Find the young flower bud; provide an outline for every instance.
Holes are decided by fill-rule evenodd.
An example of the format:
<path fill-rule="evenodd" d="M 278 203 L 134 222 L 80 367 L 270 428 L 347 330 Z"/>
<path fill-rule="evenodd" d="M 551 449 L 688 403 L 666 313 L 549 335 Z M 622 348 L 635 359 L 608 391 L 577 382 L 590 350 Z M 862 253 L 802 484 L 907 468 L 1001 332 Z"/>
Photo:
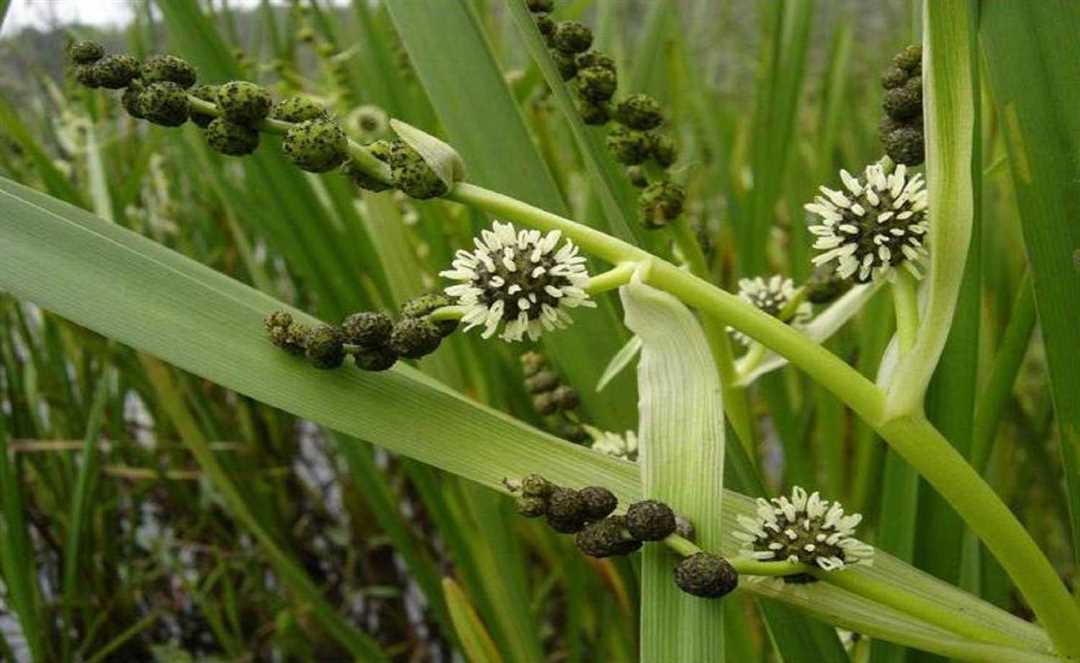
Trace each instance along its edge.
<path fill-rule="evenodd" d="M 542 416 L 548 416 L 557 412 L 559 408 L 556 401 L 551 393 L 540 393 L 532 396 L 532 403 L 536 412 Z"/>
<path fill-rule="evenodd" d="M 649 136 L 645 132 L 626 128 L 622 126 L 616 126 L 609 131 L 607 138 L 607 146 L 611 150 L 617 161 L 627 165 L 637 165 L 642 163 L 650 156 L 650 143 Z"/>
<path fill-rule="evenodd" d="M 134 57 L 124 54 L 116 54 L 103 57 L 94 64 L 96 78 L 98 86 L 110 89 L 120 89 L 127 86 L 138 76 L 139 68 L 138 62 Z"/>
<path fill-rule="evenodd" d="M 706 552 L 701 552 L 685 558 L 675 568 L 674 579 L 677 586 L 686 593 L 703 598 L 720 598 L 732 592 L 738 586 L 738 574 L 732 565 L 725 558 Z"/>
<path fill-rule="evenodd" d="M 517 512 L 521 515 L 528 518 L 535 518 L 545 515 L 547 508 L 546 502 L 543 498 L 526 496 L 522 495 L 515 499 L 515 505 Z"/>
<path fill-rule="evenodd" d="M 648 179 L 643 167 L 634 165 L 636 166 L 631 166 L 626 169 L 626 174 L 631 184 L 638 188 L 644 188 L 648 186 Z"/>
<path fill-rule="evenodd" d="M 528 391 L 532 394 L 537 394 L 551 391 L 558 387 L 560 383 L 558 375 L 552 371 L 548 370 L 541 370 L 527 379 L 525 383 Z"/>
<path fill-rule="evenodd" d="M 424 160 L 418 152 L 402 141 L 396 141 L 391 144 L 389 159 L 391 167 L 391 175 L 395 186 L 403 191 L 408 196 L 419 199 L 425 199 L 437 197 L 444 195 L 448 189 L 446 184 L 432 169 Z"/>
<path fill-rule="evenodd" d="M 347 157 L 348 140 L 344 132 L 335 122 L 324 119 L 315 119 L 302 122 L 289 129 L 282 143 L 283 151 L 297 166 L 306 171 L 318 173 L 329 171 L 341 165 Z"/>
<path fill-rule="evenodd" d="M 417 359 L 432 353 L 439 347 L 442 337 L 435 325 L 425 319 L 418 319 L 406 318 L 399 321 L 394 325 L 389 343 L 389 348 L 402 357 Z"/>
<path fill-rule="evenodd" d="M 145 113 L 143 108 L 141 95 L 145 88 L 141 82 L 136 79 L 130 83 L 121 96 L 121 103 L 127 113 L 132 117 L 138 119 L 145 119 Z"/>
<path fill-rule="evenodd" d="M 551 52 L 551 56 L 559 71 L 562 80 L 568 81 L 574 78 L 577 74 L 578 68 L 574 56 L 557 50 Z"/>
<path fill-rule="evenodd" d="M 342 323 L 341 327 L 345 342 L 369 350 L 383 347 L 388 344 L 393 330 L 393 321 L 389 315 L 383 312 L 375 311 L 364 311 L 349 315 Z"/>
<path fill-rule="evenodd" d="M 442 293 L 429 293 L 409 300 L 402 307 L 401 312 L 404 317 L 411 318 L 423 318 L 440 308 L 451 305 L 451 299 Z M 449 336 L 459 328 L 459 320 L 448 320 L 432 321 L 443 337 Z"/>
<path fill-rule="evenodd" d="M 582 119 L 583 123 L 589 126 L 601 126 L 607 124 L 610 120 L 610 113 L 608 105 L 602 102 L 595 103 L 586 99 L 579 99 L 577 105 L 578 112 Z"/>
<path fill-rule="evenodd" d="M 655 229 L 663 227 L 669 222 L 676 219 L 682 213 L 685 191 L 682 187 L 669 181 L 659 181 L 651 184 L 642 192 L 639 201 L 644 226 L 649 229 Z"/>
<path fill-rule="evenodd" d="M 572 489 L 556 487 L 547 498 L 547 509 L 546 514 L 549 525 L 556 531 L 562 533 L 574 533 L 582 529 L 585 523 L 585 505 L 578 492 Z"/>
<path fill-rule="evenodd" d="M 534 351 L 530 351 L 522 354 L 520 358 L 525 376 L 528 378 L 535 376 L 546 366 L 546 359 L 540 354 Z"/>
<path fill-rule="evenodd" d="M 650 96 L 643 94 L 634 94 L 617 102 L 614 111 L 614 117 L 621 123 L 629 128 L 644 131 L 655 129 L 663 123 L 663 118 L 659 102 Z"/>
<path fill-rule="evenodd" d="M 220 85 L 217 94 L 217 101 L 224 117 L 237 124 L 254 124 L 264 119 L 267 115 L 271 106 L 271 97 L 269 92 L 264 88 L 254 83 L 243 81 L 233 81 Z"/>
<path fill-rule="evenodd" d="M 601 67 L 578 68 L 578 91 L 583 98 L 594 103 L 606 102 L 611 99 L 617 89 L 617 77 L 612 70 Z"/>
<path fill-rule="evenodd" d="M 398 358 L 397 354 L 388 347 L 379 347 L 368 350 L 363 350 L 355 354 L 355 362 L 358 368 L 366 371 L 377 372 L 388 370 L 394 366 Z"/>
<path fill-rule="evenodd" d="M 903 86 L 906 82 L 908 78 L 908 73 L 902 69 L 894 66 L 887 69 L 881 74 L 881 83 L 883 88 L 887 90 L 897 88 Z"/>
<path fill-rule="evenodd" d="M 104 55 L 104 49 L 100 43 L 87 40 L 80 40 L 71 43 L 68 49 L 69 56 L 74 63 L 79 64 L 92 64 L 101 59 Z"/>
<path fill-rule="evenodd" d="M 260 140 L 260 135 L 258 130 L 248 126 L 234 123 L 224 118 L 215 118 L 207 125 L 205 136 L 209 147 L 217 152 L 230 156 L 243 156 L 253 153 L 258 147 Z"/>
<path fill-rule="evenodd" d="M 265 318 L 264 323 L 269 336 L 275 345 L 291 354 L 298 355 L 303 354 L 305 349 L 304 344 L 307 331 L 304 326 L 296 323 L 288 312 L 282 311 L 276 311 L 271 313 Z"/>
<path fill-rule="evenodd" d="M 909 72 L 916 72 L 921 70 L 922 52 L 921 46 L 916 44 L 907 47 L 894 57 L 894 64 L 899 68 Z"/>
<path fill-rule="evenodd" d="M 193 96 L 203 101 L 216 104 L 217 100 L 217 86 L 204 84 L 193 87 L 189 92 Z M 214 120 L 214 116 L 200 112 L 192 107 L 190 114 L 191 121 L 201 128 L 207 128 L 212 120 Z"/>
<path fill-rule="evenodd" d="M 650 146 L 652 157 L 661 168 L 667 168 L 671 166 L 677 158 L 677 148 L 674 139 L 667 135 L 659 134 L 650 134 L 651 140 Z"/>
<path fill-rule="evenodd" d="M 553 484 L 540 475 L 533 473 L 525 476 L 520 483 L 520 488 L 522 495 L 531 497 L 548 498 L 556 488 Z"/>
<path fill-rule="evenodd" d="M 172 82 L 183 88 L 190 88 L 196 82 L 196 69 L 184 59 L 171 55 L 155 55 L 146 60 L 143 64 L 140 71 L 141 78 L 147 83 L 164 82 Z"/>
<path fill-rule="evenodd" d="M 577 55 L 575 59 L 576 64 L 579 69 L 584 69 L 597 67 L 609 70 L 613 75 L 617 73 L 615 62 L 613 58 L 605 54 L 595 50 L 590 51 Z"/>
<path fill-rule="evenodd" d="M 917 166 L 923 163 L 925 159 L 925 137 L 921 127 L 913 125 L 899 127 L 890 132 L 883 140 L 883 146 L 886 153 L 895 163 L 910 166 Z"/>
<path fill-rule="evenodd" d="M 329 325 L 319 325 L 309 332 L 306 339 L 306 355 L 308 359 L 316 368 L 325 369 L 333 369 L 341 366 L 345 357 L 345 352 L 343 346 L 343 336 L 337 327 Z"/>
<path fill-rule="evenodd" d="M 73 69 L 74 77 L 79 84 L 92 89 L 100 87 L 98 79 L 98 70 L 95 64 L 76 64 Z"/>
<path fill-rule="evenodd" d="M 275 104 L 270 111 L 269 118 L 296 123 L 308 120 L 324 118 L 328 115 L 326 108 L 312 98 L 304 96 L 292 96 L 281 100 Z"/>
<path fill-rule="evenodd" d="M 139 107 L 145 118 L 151 122 L 162 126 L 173 127 L 180 126 L 188 119 L 190 110 L 190 102 L 186 91 L 177 84 L 170 82 L 157 82 L 145 86 L 139 96 Z"/>
<path fill-rule="evenodd" d="M 625 555 L 635 551 L 641 547 L 641 541 L 634 539 L 627 530 L 625 526 L 625 519 L 620 516 L 612 516 L 593 523 L 581 530 L 575 537 L 575 543 L 581 552 L 592 557 L 601 558 Z"/>
<path fill-rule="evenodd" d="M 611 514 L 617 508 L 617 498 L 611 491 L 606 488 L 598 486 L 589 486 L 579 490 L 579 495 L 584 503 L 585 515 L 588 520 L 593 521 L 599 520 Z"/>
<path fill-rule="evenodd" d="M 904 86 L 887 90 L 883 99 L 883 109 L 887 115 L 897 120 L 906 120 L 921 114 L 922 106 L 921 77 L 912 77 Z"/>
<path fill-rule="evenodd" d="M 554 8 L 554 0 L 527 0 L 526 4 L 529 11 L 535 13 L 542 14 L 551 12 Z"/>
<path fill-rule="evenodd" d="M 583 24 L 575 21 L 565 21 L 557 24 L 553 37 L 553 44 L 558 51 L 571 55 L 586 52 L 590 47 L 593 40 L 593 35 L 591 30 Z"/>
<path fill-rule="evenodd" d="M 672 534 L 677 526 L 674 512 L 664 503 L 653 500 L 645 500 L 629 505 L 626 516 L 627 526 L 633 537 L 646 541 L 659 541 Z"/>
<path fill-rule="evenodd" d="M 545 38 L 549 46 L 551 45 L 550 41 L 554 34 L 556 27 L 555 23 L 549 16 L 535 16 L 535 22 L 539 31 Z"/>
<path fill-rule="evenodd" d="M 578 393 L 574 388 L 567 385 L 561 385 L 552 392 L 552 398 L 557 408 L 563 411 L 568 411 L 576 409 L 580 404 L 580 398 Z"/>

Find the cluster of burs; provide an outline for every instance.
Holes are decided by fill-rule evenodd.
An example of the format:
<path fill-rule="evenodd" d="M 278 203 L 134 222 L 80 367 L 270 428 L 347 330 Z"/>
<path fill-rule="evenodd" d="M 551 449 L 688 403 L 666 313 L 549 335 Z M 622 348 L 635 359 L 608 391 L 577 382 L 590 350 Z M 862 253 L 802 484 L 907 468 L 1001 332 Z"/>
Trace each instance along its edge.
<path fill-rule="evenodd" d="M 214 85 L 197 84 L 197 72 L 189 62 L 172 55 L 155 55 L 142 62 L 127 54 L 105 55 L 102 45 L 88 41 L 77 41 L 69 49 L 77 82 L 91 88 L 124 89 L 121 101 L 129 115 L 161 126 L 178 127 L 190 120 L 203 130 L 209 148 L 228 156 L 241 156 L 253 153 L 260 146 L 260 130 L 284 133 L 281 144 L 283 152 L 298 167 L 309 172 L 324 173 L 338 168 L 358 186 L 373 192 L 396 188 L 415 198 L 432 198 L 446 193 L 447 186 L 412 147 L 400 140 L 375 142 L 366 147 L 370 154 L 390 167 L 390 184 L 373 177 L 350 156 L 350 142 L 346 133 L 323 105 L 308 97 L 292 95 L 275 103 L 267 89 L 250 81 L 232 81 Z"/>
<path fill-rule="evenodd" d="M 623 515 L 614 515 L 619 505 L 616 496 L 605 487 L 593 486 L 576 489 L 559 486 L 535 473 L 516 481 L 507 481 L 507 486 L 517 494 L 517 509 L 521 515 L 531 518 L 544 517 L 547 524 L 559 534 L 575 534 L 575 543 L 581 552 L 591 557 L 602 558 L 627 555 L 636 551 L 646 542 L 660 542 L 672 535 L 692 538 L 691 527 L 685 520 L 678 518 L 669 506 L 657 500 L 644 500 L 630 504 Z M 734 590 L 738 583 L 738 573 L 725 558 L 706 552 L 697 552 L 682 559 L 674 569 L 674 581 L 679 588 L 692 595 L 707 598 L 719 598 Z"/>
<path fill-rule="evenodd" d="M 580 404 L 580 397 L 576 389 L 569 384 L 565 384 L 544 355 L 536 351 L 530 351 L 521 355 L 520 359 L 524 376 L 524 385 L 530 396 L 534 410 L 543 418 L 548 429 L 563 438 L 578 443 L 585 443 L 591 438 L 582 425 L 578 408 Z"/>
<path fill-rule="evenodd" d="M 276 311 L 265 317 L 265 326 L 272 343 L 291 354 L 305 356 L 313 366 L 323 369 L 334 369 L 341 366 L 350 355 L 358 368 L 368 371 L 384 371 L 392 367 L 399 358 L 418 359 L 434 352 L 445 338 L 458 328 L 458 320 L 433 320 L 428 317 L 432 312 L 448 304 L 447 298 L 440 294 L 429 294 L 412 299 L 402 306 L 400 317 L 396 321 L 387 313 L 379 311 L 363 311 L 349 315 L 338 325 L 321 324 L 310 326 L 298 321 L 287 311 Z"/>
<path fill-rule="evenodd" d="M 575 21 L 556 22 L 547 15 L 554 9 L 554 0 L 527 0 L 527 4 L 559 70 L 564 81 L 571 83 L 578 97 L 578 109 L 584 122 L 589 125 L 613 125 L 607 136 L 607 145 L 616 159 L 627 166 L 627 175 L 634 186 L 642 189 L 639 198 L 642 222 L 646 228 L 654 229 L 663 227 L 682 213 L 686 193 L 684 188 L 670 179 L 668 171 L 677 158 L 677 147 L 671 136 L 659 131 L 665 120 L 660 105 L 654 98 L 644 94 L 632 94 L 615 99 L 618 82 L 616 66 L 613 58 L 592 48 L 593 34 L 587 26 Z"/>
<path fill-rule="evenodd" d="M 881 78 L 882 85 L 885 89 L 883 100 L 883 117 L 880 124 L 880 138 L 886 153 L 895 163 L 910 166 L 917 166 L 923 163 L 925 158 L 923 115 L 923 89 L 921 64 L 922 50 L 919 45 L 911 45 L 895 56 L 891 67 L 884 71 Z"/>

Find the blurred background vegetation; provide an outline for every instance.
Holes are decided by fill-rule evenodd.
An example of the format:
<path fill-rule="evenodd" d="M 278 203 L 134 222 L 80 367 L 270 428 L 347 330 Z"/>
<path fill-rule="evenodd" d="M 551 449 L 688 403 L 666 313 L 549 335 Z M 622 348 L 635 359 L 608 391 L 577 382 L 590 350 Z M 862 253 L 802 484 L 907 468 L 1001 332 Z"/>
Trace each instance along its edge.
<path fill-rule="evenodd" d="M 271 558 L 281 553 L 322 590 L 337 619 L 373 638 L 394 661 L 460 661 L 460 636 L 452 625 L 448 597 L 469 601 L 507 661 L 634 661 L 637 592 L 633 562 L 585 560 L 566 539 L 517 518 L 504 498 L 270 408 L 111 342 L 30 305 L 0 293 L 0 477 L 5 548 L 0 660 L 84 660 L 350 660 L 348 639 L 328 616 L 285 587 Z M 372 106 L 456 143 L 475 177 L 485 185 L 526 147 L 541 168 L 501 175 L 552 180 L 547 205 L 605 229 L 607 221 L 578 149 L 501 0 L 463 0 L 486 37 L 492 60 L 440 78 L 439 58 L 455 63 L 468 35 L 443 34 L 375 1 L 263 3 L 240 9 L 219 1 L 133 2 L 134 22 L 120 30 L 65 24 L 8 31 L 0 42 L 0 174 L 87 209 L 329 321 L 359 309 L 390 307 L 438 285 L 437 273 L 484 219 L 457 206 L 362 193 L 339 176 L 304 176 L 267 144 L 252 159 L 232 160 L 208 151 L 195 126 L 172 132 L 127 118 L 114 95 L 75 86 L 65 65 L 65 44 L 74 37 L 99 39 L 109 52 L 174 53 L 192 60 L 207 83 L 242 77 L 269 85 L 277 97 L 304 91 L 321 98 L 364 142 L 386 136 L 386 126 L 368 122 Z M 740 276 L 782 272 L 802 281 L 810 271 L 803 207 L 818 184 L 835 185 L 840 166 L 854 171 L 879 157 L 880 73 L 919 30 L 912 1 L 562 0 L 555 16 L 585 21 L 619 64 L 621 91 L 649 92 L 663 101 L 682 149 L 677 169 L 689 186 L 689 212 L 705 242 L 714 279 L 730 289 Z M 796 483 L 816 487 L 868 516 L 867 539 L 1020 615 L 1027 614 L 993 563 L 959 566 L 965 543 L 933 536 L 945 507 L 836 400 L 789 368 L 761 379 L 752 390 L 765 486 L 771 491 Z M 1015 388 L 984 424 L 986 474 L 1071 581 L 1074 569 L 1043 353 L 1032 314 L 1016 333 L 1023 362 Z M 997 117 L 984 103 L 979 284 L 968 321 L 976 330 L 972 369 L 985 378 L 1026 290 L 1023 245 Z M 610 297 L 597 313 L 539 347 L 563 380 L 581 392 L 580 419 L 608 432 L 633 430 L 637 418 L 632 370 L 597 393 L 596 380 L 629 335 L 618 323 L 617 301 Z M 516 347 L 458 336 L 420 368 L 485 403 L 561 434 L 530 405 Z M 462 111 L 483 120 L 503 108 L 478 93 L 481 75 L 497 65 L 533 141 L 523 146 L 486 134 L 462 146 Z M 871 376 L 893 328 L 887 295 L 880 295 L 828 346 Z M 778 660 L 752 602 L 742 598 L 739 609 L 727 611 L 731 661 Z M 633 224 L 639 242 L 670 255 L 666 234 L 646 234 Z M 252 518 L 238 518 L 224 490 L 236 490 Z M 917 658 L 895 648 L 876 647 L 874 660 Z M 515 180 L 511 185 L 527 197 L 547 184 Z M 871 652 L 865 640 L 850 649 L 858 660 Z M 454 111 L 454 88 L 471 104 Z"/>

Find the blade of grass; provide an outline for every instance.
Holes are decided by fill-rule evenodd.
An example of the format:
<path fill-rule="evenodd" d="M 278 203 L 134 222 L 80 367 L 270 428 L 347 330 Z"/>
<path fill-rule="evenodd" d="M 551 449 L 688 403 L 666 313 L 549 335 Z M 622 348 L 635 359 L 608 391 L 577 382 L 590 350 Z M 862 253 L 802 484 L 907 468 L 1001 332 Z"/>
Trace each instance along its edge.
<path fill-rule="evenodd" d="M 502 659 L 485 627 L 463 591 L 450 577 L 443 578 L 442 585 L 446 602 L 469 663 L 501 663 Z"/>

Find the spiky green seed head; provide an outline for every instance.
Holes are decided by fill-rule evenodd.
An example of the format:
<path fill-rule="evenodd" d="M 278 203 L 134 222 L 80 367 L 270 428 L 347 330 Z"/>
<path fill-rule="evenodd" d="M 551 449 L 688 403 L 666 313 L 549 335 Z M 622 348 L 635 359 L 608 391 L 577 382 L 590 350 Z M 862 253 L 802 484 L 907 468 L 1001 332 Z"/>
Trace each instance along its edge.
<path fill-rule="evenodd" d="M 539 393 L 532 396 L 532 403 L 536 412 L 542 416 L 552 415 L 558 411 L 558 404 L 551 393 Z"/>
<path fill-rule="evenodd" d="M 526 5 L 530 12 L 539 14 L 550 13 L 554 8 L 554 0 L 527 0 Z"/>
<path fill-rule="evenodd" d="M 554 20 L 547 16 L 535 16 L 535 22 L 539 32 L 545 37 L 545 41 L 550 45 L 551 38 L 554 34 L 556 28 L 556 24 Z"/>
<path fill-rule="evenodd" d="M 613 113 L 616 120 L 629 128 L 644 131 L 655 129 L 663 123 L 662 109 L 658 101 L 649 95 L 638 93 L 629 96 L 617 102 Z"/>
<path fill-rule="evenodd" d="M 393 188 L 389 185 L 367 173 L 355 160 L 350 158 L 345 161 L 341 167 L 341 172 L 353 182 L 357 186 L 362 189 L 378 193 Z"/>
<path fill-rule="evenodd" d="M 328 112 L 324 106 L 312 98 L 305 96 L 292 96 L 283 99 L 274 104 L 268 116 L 274 119 L 296 123 L 314 119 L 327 118 Z"/>
<path fill-rule="evenodd" d="M 418 152 L 402 141 L 394 141 L 391 145 L 389 156 L 389 163 L 391 167 L 391 176 L 395 186 L 409 196 L 418 199 L 427 199 L 442 196 L 447 192 L 448 188 L 445 182 L 431 169 Z"/>
<path fill-rule="evenodd" d="M 426 319 L 405 318 L 395 323 L 391 335 L 389 346 L 394 352 L 403 357 L 415 359 L 428 355 L 435 351 L 440 345 L 442 338 L 436 326 Z"/>
<path fill-rule="evenodd" d="M 664 134 L 655 133 L 651 135 L 651 142 L 650 147 L 652 158 L 663 168 L 667 168 L 674 164 L 678 156 L 676 143 L 672 137 Z"/>
<path fill-rule="evenodd" d="M 269 313 L 264 319 L 264 325 L 268 331 L 277 327 L 287 327 L 292 324 L 294 320 L 292 315 L 289 312 L 280 310 Z"/>
<path fill-rule="evenodd" d="M 594 103 L 587 100 L 579 99 L 577 104 L 579 115 L 581 116 L 583 123 L 589 126 L 602 126 L 608 123 L 611 119 L 609 105 L 606 103 Z"/>
<path fill-rule="evenodd" d="M 922 51 L 921 46 L 916 44 L 908 46 L 894 57 L 894 64 L 899 68 L 908 72 L 916 72 L 921 71 Z"/>
<path fill-rule="evenodd" d="M 881 76 L 881 83 L 883 88 L 887 90 L 897 88 L 905 84 L 909 76 L 906 71 L 898 67 L 892 66 L 885 70 Z"/>
<path fill-rule="evenodd" d="M 568 385 L 561 385 L 552 392 L 552 397 L 557 408 L 562 411 L 570 411 L 576 409 L 580 404 L 580 397 L 577 391 L 572 387 Z"/>
<path fill-rule="evenodd" d="M 685 190 L 681 186 L 669 181 L 659 181 L 651 184 L 642 191 L 639 201 L 643 225 L 648 229 L 656 229 L 664 227 L 671 221 L 677 219 L 682 212 L 685 198 Z"/>
<path fill-rule="evenodd" d="M 552 391 L 559 386 L 560 382 L 558 375 L 552 371 L 548 370 L 542 370 L 527 378 L 525 385 L 530 394 L 538 394 Z"/>
<path fill-rule="evenodd" d="M 574 56 L 557 50 L 551 53 L 552 60 L 556 65 L 563 81 L 571 81 L 577 74 L 578 69 Z"/>
<path fill-rule="evenodd" d="M 534 351 L 529 351 L 522 354 L 520 358 L 524 374 L 528 378 L 532 377 L 539 373 L 546 365 L 546 360 L 542 354 Z"/>
<path fill-rule="evenodd" d="M 124 54 L 114 54 L 103 57 L 94 64 L 97 82 L 100 87 L 111 89 L 120 89 L 128 86 L 139 74 L 139 63 L 134 57 Z"/>
<path fill-rule="evenodd" d="M 925 136 L 922 128 L 914 125 L 899 127 L 888 134 L 883 143 L 885 152 L 895 163 L 910 166 L 917 166 L 925 162 Z"/>
<path fill-rule="evenodd" d="M 324 369 L 332 369 L 340 367 L 344 361 L 346 354 L 343 347 L 344 341 L 343 336 L 339 328 L 335 326 L 322 324 L 311 329 L 306 338 L 306 355 L 311 364 L 317 368 Z"/>
<path fill-rule="evenodd" d="M 644 541 L 659 541 L 674 533 L 676 525 L 675 514 L 668 505 L 655 500 L 644 500 L 630 505 L 626 514 L 627 527 L 634 537 Z"/>
<path fill-rule="evenodd" d="M 451 305 L 450 299 L 442 293 L 429 293 L 409 300 L 402 307 L 401 312 L 404 317 L 413 318 L 424 318 L 440 308 Z M 445 320 L 433 321 L 440 334 L 445 337 L 455 332 L 459 326 L 459 320 Z"/>
<path fill-rule="evenodd" d="M 341 327 L 346 343 L 360 346 L 365 349 L 373 349 L 388 346 L 394 325 L 392 318 L 387 313 L 379 311 L 363 311 L 349 315 L 342 323 Z"/>
<path fill-rule="evenodd" d="M 648 184 L 648 178 L 645 169 L 640 166 L 636 165 L 627 167 L 625 172 L 628 179 L 633 186 L 637 188 L 645 188 Z"/>
<path fill-rule="evenodd" d="M 172 82 L 186 89 L 194 85 L 197 77 L 195 68 L 185 60 L 176 56 L 166 54 L 152 56 L 143 63 L 139 73 L 142 79 L 147 83 L 162 82 Z"/>
<path fill-rule="evenodd" d="M 130 85 L 126 88 L 121 96 L 121 103 L 126 112 L 133 118 L 141 119 L 145 119 L 145 115 L 142 104 L 142 99 L 141 95 L 145 87 L 139 80 L 133 80 Z"/>
<path fill-rule="evenodd" d="M 595 68 L 601 68 L 609 70 L 613 75 L 617 74 L 616 64 L 614 60 L 611 56 L 595 50 L 591 50 L 575 56 L 575 61 L 579 69 Z"/>
<path fill-rule="evenodd" d="M 545 515 L 547 506 L 546 502 L 543 498 L 526 496 L 522 495 L 515 498 L 515 506 L 518 513 L 523 516 L 529 518 L 535 518 Z"/>
<path fill-rule="evenodd" d="M 589 67 L 583 68 L 579 67 L 577 75 L 579 93 L 584 99 L 596 103 L 606 102 L 613 97 L 617 87 L 617 77 L 612 70 L 601 67 Z"/>
<path fill-rule="evenodd" d="M 635 551 L 641 547 L 641 541 L 637 540 L 626 530 L 624 517 L 619 516 L 611 516 L 597 521 L 590 524 L 576 534 L 575 541 L 578 548 L 582 553 L 595 558 L 602 558 L 626 555 Z"/>
<path fill-rule="evenodd" d="M 243 156 L 253 153 L 258 147 L 260 140 L 260 135 L 258 130 L 249 126 L 234 123 L 224 118 L 215 118 L 206 127 L 205 136 L 209 147 L 215 151 L 228 156 Z"/>
<path fill-rule="evenodd" d="M 588 486 L 580 490 L 579 494 L 584 504 L 586 518 L 591 521 L 599 520 L 609 515 L 616 509 L 618 502 L 616 497 L 609 489 L 599 486 Z"/>
<path fill-rule="evenodd" d="M 393 367 L 399 357 L 389 347 L 380 347 L 355 353 L 355 362 L 358 368 L 362 370 L 374 372 L 379 372 L 387 370 Z"/>
<path fill-rule="evenodd" d="M 217 102 L 224 117 L 235 123 L 253 125 L 264 119 L 268 114 L 272 101 L 270 93 L 264 88 L 254 83 L 246 81 L 232 81 L 219 86 L 217 93 Z"/>
<path fill-rule="evenodd" d="M 573 21 L 566 21 L 557 23 L 553 38 L 554 47 L 560 52 L 573 55 L 585 52 L 589 49 L 593 41 L 593 34 L 590 28 L 579 22 Z"/>
<path fill-rule="evenodd" d="M 685 558 L 674 569 L 674 583 L 683 591 L 694 596 L 705 598 L 720 598 L 732 592 L 738 585 L 738 573 L 730 563 L 722 557 L 708 552 L 701 552 Z"/>
<path fill-rule="evenodd" d="M 886 114 L 896 120 L 907 120 L 922 114 L 922 100 L 921 77 L 916 76 L 911 78 L 901 87 L 891 89 L 886 91 L 883 98 L 883 109 Z"/>
<path fill-rule="evenodd" d="M 99 43 L 88 40 L 78 40 L 71 43 L 68 48 L 68 54 L 74 64 L 92 64 L 104 57 L 105 53 L 103 46 Z"/>
<path fill-rule="evenodd" d="M 649 158 L 651 151 L 651 140 L 646 132 L 627 128 L 623 126 L 615 126 L 609 131 L 606 141 L 608 147 L 618 162 L 628 165 L 639 165 Z"/>
<path fill-rule="evenodd" d="M 72 69 L 75 80 L 82 86 L 93 89 L 100 87 L 98 79 L 98 70 L 95 64 L 92 63 L 88 64 L 76 64 Z"/>
<path fill-rule="evenodd" d="M 306 334 L 307 330 L 294 321 L 292 315 L 285 311 L 275 311 L 265 316 L 264 325 L 271 340 L 276 346 L 293 354 L 303 354 Z"/>
<path fill-rule="evenodd" d="M 339 166 L 347 159 L 348 138 L 337 123 L 326 119 L 315 119 L 301 122 L 290 129 L 286 134 L 282 144 L 283 151 L 297 166 L 306 171 L 318 173 L 326 172 Z"/>
<path fill-rule="evenodd" d="M 217 86 L 202 84 L 195 86 L 189 90 L 189 94 L 200 100 L 214 104 L 217 102 Z M 190 117 L 191 121 L 201 128 L 207 128 L 211 122 L 215 119 L 215 116 L 200 112 L 193 106 L 190 112 Z"/>
<path fill-rule="evenodd" d="M 569 488 L 556 487 L 547 498 L 547 508 L 546 515 L 548 524 L 556 531 L 560 533 L 574 533 L 580 531 L 586 522 L 584 503 L 577 491 Z"/>
<path fill-rule="evenodd" d="M 521 495 L 532 497 L 547 498 L 555 490 L 555 486 L 541 475 L 533 473 L 523 477 L 520 483 Z"/>
<path fill-rule="evenodd" d="M 170 127 L 180 126 L 188 119 L 190 111 L 190 103 L 186 90 L 173 82 L 157 82 L 145 86 L 139 96 L 139 104 L 145 119 L 155 124 Z"/>

